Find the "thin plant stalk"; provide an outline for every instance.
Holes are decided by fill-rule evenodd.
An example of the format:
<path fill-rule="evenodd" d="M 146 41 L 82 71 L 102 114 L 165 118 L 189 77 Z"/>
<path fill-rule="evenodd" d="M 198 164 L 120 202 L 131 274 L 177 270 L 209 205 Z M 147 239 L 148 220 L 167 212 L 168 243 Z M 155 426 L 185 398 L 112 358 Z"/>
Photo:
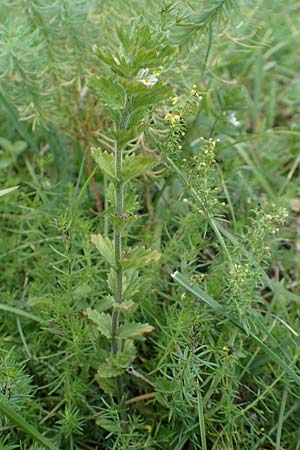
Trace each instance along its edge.
<path fill-rule="evenodd" d="M 114 248 L 116 281 L 115 282 L 115 299 L 116 305 L 120 305 L 123 300 L 123 280 L 122 257 L 122 231 L 114 224 Z M 123 189 L 124 185 L 121 179 L 121 175 L 123 160 L 123 149 L 118 146 L 117 139 L 115 142 L 114 154 L 115 160 L 115 176 L 116 180 L 115 191 L 115 213 L 117 217 L 122 217 L 124 211 L 123 204 Z M 128 430 L 128 417 L 126 412 L 124 409 L 124 396 L 123 379 L 122 375 L 116 376 L 116 389 L 118 402 L 121 408 L 121 415 L 122 431 L 126 433 Z M 120 309 L 114 309 L 112 315 L 112 352 L 115 357 L 118 352 L 119 348 L 119 329 Z M 121 128 L 125 127 L 125 115 L 123 115 L 123 119 L 121 122 Z"/>

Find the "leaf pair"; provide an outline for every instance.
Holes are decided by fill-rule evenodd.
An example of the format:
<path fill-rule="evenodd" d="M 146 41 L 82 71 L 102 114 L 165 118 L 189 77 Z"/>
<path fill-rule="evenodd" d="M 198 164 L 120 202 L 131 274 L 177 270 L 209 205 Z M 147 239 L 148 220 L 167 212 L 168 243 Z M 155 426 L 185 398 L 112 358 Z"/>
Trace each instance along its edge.
<path fill-rule="evenodd" d="M 112 317 L 110 314 L 102 312 L 101 313 L 95 310 L 88 308 L 86 312 L 90 320 L 95 323 L 99 332 L 108 339 L 112 339 Z M 155 328 L 147 323 L 144 324 L 140 323 L 129 322 L 124 324 L 120 325 L 119 330 L 119 335 L 118 335 L 120 339 L 132 339 L 153 331 Z"/>
<path fill-rule="evenodd" d="M 115 174 L 115 167 L 114 169 L 115 160 L 114 155 L 98 148 L 93 148 L 92 153 L 93 157 L 100 168 L 104 174 L 110 178 L 114 182 L 118 181 L 122 181 L 124 183 L 130 180 L 138 177 L 146 171 L 150 170 L 154 166 L 159 162 L 158 158 L 152 155 L 132 154 L 128 155 L 124 158 L 123 167 L 121 171 L 119 180 L 116 179 Z M 130 136 L 127 136 L 126 141 L 129 142 L 127 140 Z"/>
<path fill-rule="evenodd" d="M 135 247 L 125 252 L 121 261 L 121 265 L 123 270 L 127 270 L 135 268 L 137 269 L 141 267 L 146 266 L 152 263 L 160 261 L 161 254 L 155 250 L 147 249 L 143 247 Z M 100 253 L 111 266 L 114 267 L 116 266 L 114 251 L 114 245 L 112 240 L 107 237 L 104 237 L 100 234 L 96 235 L 92 235 L 91 238 L 92 241 Z"/>

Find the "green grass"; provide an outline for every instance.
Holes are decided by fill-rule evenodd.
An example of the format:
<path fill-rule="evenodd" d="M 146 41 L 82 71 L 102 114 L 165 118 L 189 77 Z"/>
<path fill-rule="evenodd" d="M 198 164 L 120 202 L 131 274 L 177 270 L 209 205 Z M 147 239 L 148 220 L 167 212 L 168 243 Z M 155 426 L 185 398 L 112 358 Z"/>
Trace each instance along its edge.
<path fill-rule="evenodd" d="M 208 450 L 255 449 L 294 450 L 300 448 L 299 251 L 299 141 L 299 62 L 298 53 L 300 1 L 292 0 L 247 2 L 179 1 L 171 5 L 163 2 L 83 1 L 50 3 L 44 0 L 24 2 L 18 0 L 0 2 L 0 221 L 0 449 L 40 450 L 45 449 L 70 450 L 115 449 Z M 102 257 L 91 242 L 92 233 L 113 237 L 113 185 L 91 157 L 90 147 L 112 150 L 115 138 L 110 125 L 118 122 L 117 105 L 111 105 L 111 93 L 89 89 L 94 75 L 114 80 L 129 89 L 133 80 L 119 78 L 117 61 L 113 72 L 90 51 L 93 44 L 116 55 L 119 45 L 115 27 L 120 26 L 125 41 L 133 22 L 142 15 L 150 27 L 152 40 L 158 30 L 164 31 L 174 52 L 158 78 L 173 91 L 166 100 L 151 87 L 142 102 L 156 95 L 151 113 L 144 104 L 144 133 L 130 144 L 144 155 L 151 151 L 161 158 L 154 169 L 144 161 L 124 189 L 126 211 L 138 218 L 124 230 L 124 247 L 153 248 L 155 264 L 140 264 L 140 289 L 132 294 L 127 320 L 131 324 L 148 324 L 155 329 L 145 335 L 135 328 L 135 351 L 130 338 L 124 341 L 123 357 L 130 358 L 133 371 L 124 366 L 121 374 L 125 398 L 118 398 L 114 376 L 103 378 L 98 368 L 110 370 L 110 329 L 104 328 L 110 319 L 113 260 Z M 121 413 L 123 400 L 127 404 L 128 428 Z M 95 309 L 104 322 L 90 320 Z M 129 286 L 137 282 L 133 274 Z M 132 58 L 137 57 L 128 43 Z"/>

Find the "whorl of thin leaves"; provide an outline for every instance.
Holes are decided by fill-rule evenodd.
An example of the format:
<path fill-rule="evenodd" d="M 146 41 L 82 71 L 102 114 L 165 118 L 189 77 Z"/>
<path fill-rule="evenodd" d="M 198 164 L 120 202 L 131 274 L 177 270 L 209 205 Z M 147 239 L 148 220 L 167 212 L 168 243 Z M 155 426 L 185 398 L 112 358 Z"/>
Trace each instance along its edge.
<path fill-rule="evenodd" d="M 79 97 L 81 78 L 89 61 L 87 50 L 90 41 L 95 34 L 96 27 L 89 19 L 89 14 L 92 7 L 82 0 L 67 2 L 59 0 L 50 3 L 43 0 L 33 0 L 24 3 L 20 0 L 16 0 L 12 2 L 6 2 L 2 7 L 5 13 L 0 15 L 0 77 L 2 81 L 2 89 L 7 101 L 16 105 L 22 118 L 46 123 L 55 122 L 56 117 L 61 120 L 64 114 Z"/>
<path fill-rule="evenodd" d="M 272 240 L 283 224 L 287 216 L 286 210 L 282 209 L 276 209 L 274 205 L 269 208 L 259 209 L 253 212 L 253 216 L 249 225 L 244 235 L 240 239 L 240 245 L 234 246 L 231 251 L 232 260 L 227 262 L 225 272 L 227 305 L 232 314 L 238 316 L 246 326 L 252 309 L 257 307 L 258 302 L 262 302 L 259 290 L 263 285 L 263 270 L 266 269 L 271 255 L 271 247 Z"/>
<path fill-rule="evenodd" d="M 205 32 L 214 25 L 218 26 L 222 20 L 229 20 L 233 9 L 237 14 L 238 10 L 238 4 L 236 0 L 213 0 L 205 1 L 206 0 L 195 3 L 189 10 L 183 12 L 181 17 L 177 18 L 177 21 L 172 30 L 172 40 L 175 42 L 180 44 L 185 43 L 193 37 L 193 35 L 200 31 Z"/>

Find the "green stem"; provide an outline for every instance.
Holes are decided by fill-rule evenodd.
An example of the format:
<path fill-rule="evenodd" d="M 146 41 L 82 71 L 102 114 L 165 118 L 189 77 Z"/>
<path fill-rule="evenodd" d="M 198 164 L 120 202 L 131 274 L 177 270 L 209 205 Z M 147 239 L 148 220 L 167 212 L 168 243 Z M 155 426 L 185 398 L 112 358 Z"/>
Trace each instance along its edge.
<path fill-rule="evenodd" d="M 122 232 L 118 227 L 114 226 L 114 252 L 116 268 L 115 271 L 116 275 L 115 288 L 115 301 L 117 305 L 121 304 L 123 300 L 123 280 L 122 257 Z M 116 204 L 115 211 L 116 216 L 122 217 L 123 213 L 123 183 L 120 176 L 121 175 L 123 160 L 123 149 L 118 147 L 117 141 L 116 140 L 114 153 L 115 161 L 115 177 L 117 180 L 115 187 L 115 200 Z M 118 402 L 121 408 L 121 417 L 122 431 L 127 434 L 128 431 L 128 419 L 126 411 L 124 409 L 124 396 L 123 379 L 122 375 L 116 376 L 116 389 Z M 120 343 L 118 337 L 119 331 L 120 310 L 114 308 L 112 315 L 112 352 L 114 356 L 118 353 Z M 121 128 L 125 128 L 124 122 L 126 116 L 124 112 Z"/>

